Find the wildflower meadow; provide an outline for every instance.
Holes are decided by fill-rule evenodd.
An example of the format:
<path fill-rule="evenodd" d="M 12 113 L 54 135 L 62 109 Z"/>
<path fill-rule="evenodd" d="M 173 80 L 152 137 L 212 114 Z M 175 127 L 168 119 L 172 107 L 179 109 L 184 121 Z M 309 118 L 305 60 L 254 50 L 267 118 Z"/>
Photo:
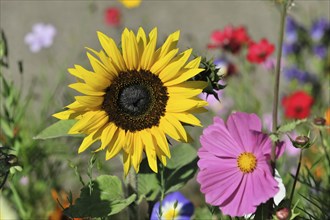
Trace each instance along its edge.
<path fill-rule="evenodd" d="M 0 220 L 61 220 L 65 219 L 164 220 L 230 220 L 234 219 L 277 220 L 310 219 L 315 220 L 330 220 L 330 2 L 318 0 L 174 1 L 139 0 L 33 1 L 0 1 L 0 184 Z"/>

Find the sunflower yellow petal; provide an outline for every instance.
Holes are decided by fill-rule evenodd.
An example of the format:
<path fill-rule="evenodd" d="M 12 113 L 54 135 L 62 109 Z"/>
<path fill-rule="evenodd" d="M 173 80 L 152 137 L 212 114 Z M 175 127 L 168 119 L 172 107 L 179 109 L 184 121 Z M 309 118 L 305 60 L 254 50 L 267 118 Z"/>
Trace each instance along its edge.
<path fill-rule="evenodd" d="M 104 98 L 99 96 L 75 96 L 75 98 L 80 104 L 85 105 L 90 107 L 94 107 L 101 106 L 104 100 Z"/>
<path fill-rule="evenodd" d="M 139 55 L 139 57 L 142 57 L 143 52 L 145 47 L 146 47 L 147 42 L 146 35 L 143 29 L 143 28 L 140 27 L 138 30 L 136 38 L 137 40 Z"/>
<path fill-rule="evenodd" d="M 118 154 L 121 151 L 125 136 L 125 131 L 119 128 L 118 128 L 115 134 L 112 138 L 109 144 L 109 146 L 106 153 L 106 160 L 108 160 L 112 158 Z"/>
<path fill-rule="evenodd" d="M 61 120 L 66 120 L 74 118 L 72 115 L 76 114 L 76 111 L 70 110 L 64 110 L 66 111 L 59 112 L 52 115 L 54 117 Z"/>
<path fill-rule="evenodd" d="M 164 166 L 166 166 L 167 162 L 167 159 L 165 154 L 158 148 L 154 149 L 156 150 L 156 154 L 159 160 L 161 161 Z"/>
<path fill-rule="evenodd" d="M 176 117 L 173 116 L 173 114 L 170 114 L 166 113 L 164 117 L 164 118 L 174 126 L 179 134 L 180 137 L 186 142 L 187 142 L 187 133 L 185 129 Z"/>
<path fill-rule="evenodd" d="M 200 121 L 200 120 L 193 115 L 189 113 L 184 112 L 182 113 L 167 113 L 167 114 L 172 116 L 176 118 L 178 120 L 187 124 L 190 124 L 196 126 L 202 126 L 201 122 Z"/>
<path fill-rule="evenodd" d="M 182 112 L 186 111 L 190 109 L 202 107 L 207 105 L 209 104 L 205 101 L 198 98 L 184 99 L 179 99 L 181 100 L 175 99 L 174 99 L 171 97 L 169 97 L 166 108 L 167 113 L 168 112 Z"/>
<path fill-rule="evenodd" d="M 126 64 L 127 69 L 131 70 L 135 70 L 139 69 L 139 64 L 140 58 L 139 60 L 138 46 L 136 40 L 136 38 L 133 32 L 128 30 L 126 27 L 122 34 L 122 51 L 124 60 Z"/>
<path fill-rule="evenodd" d="M 111 59 L 107 56 L 106 55 L 103 51 L 98 52 L 91 48 L 87 47 L 86 48 L 86 49 L 93 53 L 100 58 L 101 63 L 102 62 L 104 69 L 105 67 L 106 73 L 110 76 L 105 75 L 106 78 L 110 78 L 111 79 L 117 75 L 118 75 L 118 69 L 117 71 L 111 61 Z"/>
<path fill-rule="evenodd" d="M 163 57 L 169 52 L 176 48 L 178 40 L 179 40 L 180 35 L 180 31 L 179 30 L 168 36 L 168 37 L 162 46 L 156 52 L 156 57 L 159 59 Z"/>
<path fill-rule="evenodd" d="M 157 127 L 152 127 L 150 130 L 150 131 L 155 139 L 157 143 L 158 146 L 165 155 L 169 158 L 171 158 L 171 156 L 168 144 L 165 133 L 162 131 Z"/>
<path fill-rule="evenodd" d="M 113 39 L 100 32 L 97 32 L 100 43 L 102 47 L 113 62 L 113 65 L 120 71 L 124 71 L 126 70 L 126 66 L 123 58 L 122 55 L 116 45 L 116 44 Z"/>
<path fill-rule="evenodd" d="M 84 94 L 94 96 L 102 96 L 106 93 L 103 91 L 98 91 L 93 88 L 90 86 L 84 83 L 72 83 L 74 84 L 70 84 L 69 87 L 76 90 L 77 91 Z"/>
<path fill-rule="evenodd" d="M 108 146 L 112 138 L 113 140 L 114 136 L 114 135 L 117 130 L 117 128 L 115 124 L 111 122 L 103 129 L 101 136 L 101 141 L 102 143 L 100 149 L 101 150 L 106 148 L 106 146 Z"/>
<path fill-rule="evenodd" d="M 141 58 L 141 68 L 145 70 L 149 70 L 152 64 L 153 64 L 154 58 L 154 54 L 156 46 L 157 40 L 157 28 L 155 28 L 150 32 L 149 37 L 150 40 L 148 44 L 145 48 Z"/>
<path fill-rule="evenodd" d="M 107 122 L 108 118 L 107 114 L 103 111 L 88 111 L 90 112 L 86 112 L 79 121 L 72 126 L 68 133 L 71 134 L 75 134 L 88 132 L 88 131 L 96 129 L 101 127 Z"/>
<path fill-rule="evenodd" d="M 128 173 L 130 169 L 131 163 L 131 159 L 129 154 L 124 151 L 123 153 L 123 157 L 124 171 L 125 176 L 127 176 Z"/>
<path fill-rule="evenodd" d="M 183 82 L 191 78 L 204 70 L 205 69 L 199 68 L 195 68 L 197 69 L 183 69 L 179 72 L 177 77 L 167 81 L 167 82 L 164 83 L 164 86 L 172 86 Z"/>
<path fill-rule="evenodd" d="M 158 74 L 167 66 L 177 53 L 179 49 L 174 49 L 171 51 L 163 57 L 158 60 L 154 63 L 150 69 L 151 72 L 156 75 L 160 75 Z"/>
<path fill-rule="evenodd" d="M 174 79 L 177 78 L 180 70 L 185 64 L 185 63 L 188 59 L 190 56 L 192 52 L 192 49 L 189 49 L 179 55 L 167 66 L 160 72 L 159 77 L 165 85 L 166 82 L 174 78 Z"/>
<path fill-rule="evenodd" d="M 157 158 L 155 148 L 155 144 L 152 137 L 151 133 L 147 130 L 143 130 L 139 132 L 141 132 L 142 140 L 143 144 L 144 142 L 145 150 L 149 166 L 156 174 L 158 171 L 157 162 Z"/>
<path fill-rule="evenodd" d="M 176 127 L 172 125 L 172 123 L 168 121 L 166 117 L 162 117 L 160 120 L 159 127 L 161 130 L 175 140 L 180 142 L 184 142 L 184 139 L 180 136 L 180 132 L 176 129 Z"/>
<path fill-rule="evenodd" d="M 134 150 L 132 155 L 131 156 L 132 164 L 136 172 L 140 171 L 139 170 L 139 167 L 142 160 L 143 148 L 142 139 L 139 131 L 134 134 L 133 140 L 134 138 Z"/>
<path fill-rule="evenodd" d="M 98 130 L 97 130 L 92 133 L 86 136 L 80 146 L 78 150 L 78 153 L 82 153 L 84 151 L 91 145 L 99 139 L 100 135 L 100 131 Z"/>
<path fill-rule="evenodd" d="M 207 82 L 201 81 L 187 81 L 176 85 L 167 87 L 168 92 L 169 96 L 171 96 L 175 99 L 176 96 L 178 99 L 189 98 L 199 95 L 207 85 Z"/>

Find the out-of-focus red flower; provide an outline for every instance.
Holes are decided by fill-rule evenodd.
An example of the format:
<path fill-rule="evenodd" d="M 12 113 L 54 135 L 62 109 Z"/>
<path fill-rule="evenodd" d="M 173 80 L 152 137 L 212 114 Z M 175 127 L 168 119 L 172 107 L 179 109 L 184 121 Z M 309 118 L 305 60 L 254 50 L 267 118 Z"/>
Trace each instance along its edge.
<path fill-rule="evenodd" d="M 209 49 L 222 48 L 225 50 L 232 52 L 233 54 L 238 53 L 243 45 L 248 44 L 249 44 L 250 40 L 250 39 L 245 28 L 246 27 L 240 26 L 236 28 L 235 28 L 231 26 L 227 26 L 222 30 L 216 30 L 212 32 L 211 37 L 211 43 L 207 45 Z"/>
<path fill-rule="evenodd" d="M 274 51 L 275 48 L 273 44 L 271 44 L 266 40 L 268 39 L 262 39 L 260 42 L 256 43 L 254 42 L 250 43 L 250 45 L 248 49 L 247 58 L 251 63 L 261 63 L 265 61 Z"/>
<path fill-rule="evenodd" d="M 107 25 L 114 26 L 116 27 L 120 25 L 121 19 L 121 11 L 116 7 L 110 7 L 106 9 L 105 12 L 104 17 L 105 15 L 105 22 Z"/>
<path fill-rule="evenodd" d="M 310 115 L 310 111 L 314 101 L 313 97 L 303 91 L 297 91 L 292 94 L 283 98 L 282 101 L 282 105 L 284 109 L 284 113 L 287 118 L 296 119 L 303 119 L 309 116 Z"/>

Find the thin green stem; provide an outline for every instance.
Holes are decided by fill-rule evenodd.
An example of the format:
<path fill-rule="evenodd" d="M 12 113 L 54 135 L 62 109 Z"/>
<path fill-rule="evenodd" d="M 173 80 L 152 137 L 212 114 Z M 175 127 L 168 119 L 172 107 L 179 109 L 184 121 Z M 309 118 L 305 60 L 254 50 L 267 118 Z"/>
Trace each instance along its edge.
<path fill-rule="evenodd" d="M 279 95 L 280 75 L 281 66 L 282 48 L 284 35 L 285 23 L 286 18 L 287 8 L 286 4 L 283 4 L 282 7 L 281 14 L 280 29 L 280 33 L 278 41 L 278 49 L 276 65 L 275 76 L 274 92 L 273 111 L 272 116 L 273 120 L 272 127 L 272 132 L 275 133 L 277 132 L 278 120 L 277 122 L 278 114 L 278 103 Z M 276 147 L 277 143 L 274 143 L 272 147 L 271 154 L 271 162 L 273 169 L 273 175 L 275 175 L 276 159 Z"/>
<path fill-rule="evenodd" d="M 163 213 L 162 212 L 162 201 L 164 200 L 165 194 L 165 189 L 164 174 L 164 168 L 162 164 L 160 164 L 160 179 L 161 195 L 159 209 L 159 218 L 160 220 Z"/>
<path fill-rule="evenodd" d="M 328 162 L 328 167 L 330 167 L 330 158 L 328 153 L 324 144 L 324 138 L 321 130 L 319 130 L 320 140 L 321 138 L 320 142 L 321 140 L 321 145 L 323 149 Z"/>
<path fill-rule="evenodd" d="M 27 211 L 24 209 L 22 201 L 14 185 L 10 182 L 8 182 L 8 184 L 13 194 L 13 196 L 16 206 L 17 204 L 18 211 L 20 215 L 22 218 L 23 219 L 27 219 L 28 215 L 27 217 Z"/>
<path fill-rule="evenodd" d="M 302 155 L 302 150 L 300 150 L 299 162 L 298 165 L 295 176 L 294 181 L 291 192 L 290 197 L 290 206 L 288 207 L 291 207 L 292 202 L 295 189 L 298 178 L 301 165 Z"/>

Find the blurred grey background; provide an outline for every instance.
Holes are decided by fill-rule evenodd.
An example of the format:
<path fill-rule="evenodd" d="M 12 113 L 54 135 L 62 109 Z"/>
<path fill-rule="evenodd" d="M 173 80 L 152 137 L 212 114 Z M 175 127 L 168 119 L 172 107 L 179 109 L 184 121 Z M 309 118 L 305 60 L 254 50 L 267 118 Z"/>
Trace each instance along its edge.
<path fill-rule="evenodd" d="M 179 43 L 181 50 L 191 47 L 200 55 L 211 55 L 206 49 L 211 32 L 216 29 L 222 29 L 228 24 L 246 26 L 251 37 L 256 40 L 265 37 L 271 42 L 276 44 L 279 26 L 279 14 L 272 0 L 215 0 L 211 1 L 203 0 L 199 1 L 179 0 L 169 1 L 143 0 L 139 7 L 130 9 L 126 8 L 118 1 L 76 0 L 67 1 L 63 0 L 32 1 L 6 0 L 0 0 L 0 24 L 7 37 L 9 47 L 10 65 L 10 72 L 4 71 L 18 83 L 22 83 L 26 92 L 32 84 L 35 95 L 36 103 L 46 90 L 54 91 L 59 81 L 63 82 L 67 79 L 73 82 L 74 78 L 67 74 L 67 69 L 76 64 L 88 65 L 88 61 L 85 55 L 85 46 L 97 49 L 101 49 L 95 31 L 101 31 L 112 37 L 119 43 L 122 28 L 127 27 L 136 30 L 141 26 L 148 32 L 154 27 L 158 27 L 159 35 L 159 43 L 169 34 L 179 29 L 181 30 L 181 37 Z M 290 13 L 302 23 L 310 24 L 313 19 L 321 16 L 329 18 L 330 10 L 330 0 L 296 0 Z M 33 24 L 38 23 L 53 24 L 57 31 L 53 44 L 50 48 L 44 49 L 37 53 L 32 53 L 24 42 L 24 38 L 27 33 L 31 32 Z M 122 13 L 122 25 L 116 28 L 105 24 L 104 19 L 104 11 L 109 7 L 117 7 Z M 18 76 L 17 60 L 22 60 L 24 65 L 24 74 L 22 79 Z M 67 88 L 67 83 L 63 83 L 63 88 Z"/>

